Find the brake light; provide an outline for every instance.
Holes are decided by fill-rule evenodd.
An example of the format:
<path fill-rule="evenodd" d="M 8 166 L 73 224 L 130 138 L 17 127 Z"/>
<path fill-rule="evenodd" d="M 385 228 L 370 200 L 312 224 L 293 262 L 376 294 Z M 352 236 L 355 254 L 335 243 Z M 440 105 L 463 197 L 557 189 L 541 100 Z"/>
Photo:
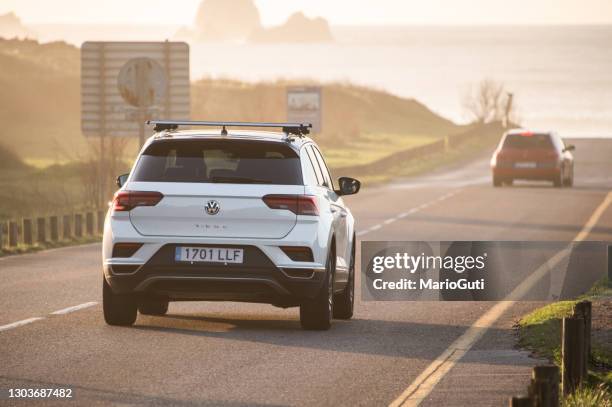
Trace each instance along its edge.
<path fill-rule="evenodd" d="M 525 131 L 519 134 L 522 136 L 527 137 L 533 136 L 533 132 L 531 131 Z"/>
<path fill-rule="evenodd" d="M 272 209 L 277 209 L 288 210 L 298 215 L 308 215 L 315 216 L 319 214 L 315 196 L 299 195 L 265 195 L 262 199 L 267 206 Z"/>
<path fill-rule="evenodd" d="M 164 195 L 159 192 L 147 191 L 117 191 L 113 199 L 113 211 L 129 211 L 134 208 L 141 206 L 154 206 L 161 201 Z"/>

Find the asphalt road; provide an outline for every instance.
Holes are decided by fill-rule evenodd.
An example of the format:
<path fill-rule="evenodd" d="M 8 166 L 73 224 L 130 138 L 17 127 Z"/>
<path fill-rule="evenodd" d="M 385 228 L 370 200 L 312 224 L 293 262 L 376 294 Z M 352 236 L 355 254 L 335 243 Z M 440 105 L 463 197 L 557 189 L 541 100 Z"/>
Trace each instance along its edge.
<path fill-rule="evenodd" d="M 497 304 L 490 302 L 362 302 L 357 295 L 356 314 L 352 321 L 336 321 L 329 332 L 307 332 L 300 329 L 297 309 L 281 310 L 271 306 L 229 303 L 172 303 L 167 317 L 140 316 L 132 329 L 104 325 L 101 309 L 100 244 L 95 244 L 0 259 L 0 391 L 13 387 L 74 387 L 74 405 L 120 404 L 125 405 L 326 405 L 389 405 L 483 315 Z M 527 240 L 568 241 L 576 237 L 612 188 L 612 140 L 577 140 L 576 185 L 571 189 L 555 189 L 547 184 L 519 183 L 511 188 L 491 188 L 486 157 L 432 174 L 362 191 L 348 200 L 356 217 L 361 240 Z M 465 352 L 425 393 L 422 405 L 503 405 L 512 394 L 525 392 L 530 367 L 538 362 L 514 348 L 513 321 L 538 304 L 525 302 L 510 305 Z M 612 208 L 604 210 L 586 238 L 612 241 Z M 42 318 L 20 326 L 9 325 L 32 318 Z M 0 404 L 23 405 L 19 401 L 0 400 Z"/>

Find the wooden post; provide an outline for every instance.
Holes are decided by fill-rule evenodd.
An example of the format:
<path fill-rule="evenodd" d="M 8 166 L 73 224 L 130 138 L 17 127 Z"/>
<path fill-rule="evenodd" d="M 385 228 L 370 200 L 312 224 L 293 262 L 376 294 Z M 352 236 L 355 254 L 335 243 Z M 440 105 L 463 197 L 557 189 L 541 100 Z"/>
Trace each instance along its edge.
<path fill-rule="evenodd" d="M 102 234 L 104 229 L 105 213 L 104 211 L 100 210 L 98 211 L 97 212 L 97 230 L 99 234 Z"/>
<path fill-rule="evenodd" d="M 56 216 L 52 216 L 49 218 L 50 228 L 50 237 L 51 241 L 55 242 L 59 240 L 59 228 L 58 217 Z"/>
<path fill-rule="evenodd" d="M 64 240 L 71 239 L 72 239 L 73 235 L 72 234 L 72 219 L 71 215 L 64 215 L 62 220 L 63 226 L 63 234 L 62 236 Z"/>
<path fill-rule="evenodd" d="M 583 319 L 584 323 L 584 336 L 583 359 L 583 377 L 586 378 L 588 374 L 588 367 L 590 359 L 591 351 L 591 330 L 592 310 L 592 306 L 591 302 L 586 300 L 576 303 L 574 310 L 574 316 Z"/>
<path fill-rule="evenodd" d="M 33 244 L 32 221 L 31 219 L 23 219 L 23 241 L 25 245 L 31 245 Z"/>
<path fill-rule="evenodd" d="M 38 218 L 37 219 L 37 242 L 40 243 L 46 243 L 47 239 L 46 224 L 46 220 L 44 217 L 40 217 Z"/>
<path fill-rule="evenodd" d="M 99 47 L 99 79 L 100 127 L 100 150 L 99 173 L 100 191 L 99 203 L 104 204 L 107 186 L 106 184 L 105 151 L 106 123 L 107 116 L 106 83 L 106 78 L 105 74 L 106 66 L 106 48 L 104 43 L 101 43 Z"/>
<path fill-rule="evenodd" d="M 554 365 L 535 366 L 532 371 L 532 378 L 529 390 L 529 394 L 534 404 L 539 407 L 559 407 L 559 368 Z"/>
<path fill-rule="evenodd" d="M 531 407 L 533 406 L 532 401 L 529 397 L 525 396 L 514 396 L 510 398 L 509 402 L 509 406 L 512 407 Z"/>
<path fill-rule="evenodd" d="M 74 215 L 75 222 L 75 226 L 74 231 L 75 237 L 80 238 L 83 236 L 82 214 L 78 213 Z"/>
<path fill-rule="evenodd" d="M 584 321 L 582 318 L 570 317 L 563 318 L 562 335 L 562 358 L 563 394 L 568 395 L 574 392 L 581 384 L 583 371 L 584 339 Z"/>
<path fill-rule="evenodd" d="M 92 236 L 94 233 L 94 217 L 92 212 L 87 212 L 86 215 L 86 231 L 87 235 Z"/>
<path fill-rule="evenodd" d="M 607 256 L 608 276 L 608 287 L 612 287 L 612 245 L 608 245 Z"/>
<path fill-rule="evenodd" d="M 15 221 L 10 221 L 9 224 L 9 247 L 15 247 L 18 245 L 19 237 L 19 227 L 17 222 Z"/>

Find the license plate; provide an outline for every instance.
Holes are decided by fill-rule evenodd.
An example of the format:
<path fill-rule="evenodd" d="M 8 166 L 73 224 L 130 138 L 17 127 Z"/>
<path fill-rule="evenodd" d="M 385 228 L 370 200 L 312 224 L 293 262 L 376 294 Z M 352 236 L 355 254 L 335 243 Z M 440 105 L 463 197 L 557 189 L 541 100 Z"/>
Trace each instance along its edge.
<path fill-rule="evenodd" d="M 535 168 L 537 167 L 537 163 L 535 162 L 517 162 L 514 164 L 515 168 Z"/>
<path fill-rule="evenodd" d="M 234 248 L 202 247 L 176 247 L 175 252 L 175 261 L 180 262 L 201 262 L 224 263 L 243 263 L 243 256 L 244 252 L 243 249 Z"/>

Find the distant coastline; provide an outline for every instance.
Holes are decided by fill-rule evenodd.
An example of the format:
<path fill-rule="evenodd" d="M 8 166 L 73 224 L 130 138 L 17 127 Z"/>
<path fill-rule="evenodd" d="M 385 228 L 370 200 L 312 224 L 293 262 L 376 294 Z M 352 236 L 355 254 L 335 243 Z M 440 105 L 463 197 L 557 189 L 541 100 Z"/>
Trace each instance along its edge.
<path fill-rule="evenodd" d="M 461 95 L 470 85 L 488 77 L 503 82 L 514 92 L 522 121 L 527 126 L 558 129 L 565 137 L 612 136 L 612 100 L 608 97 L 612 84 L 612 60 L 609 56 L 609 40 L 612 36 L 612 25 L 566 25 L 554 26 L 506 26 L 418 26 L 331 26 L 334 43 L 310 44 L 268 44 L 222 43 L 192 44 L 192 80 L 205 77 L 234 79 L 253 82 L 265 80 L 310 78 L 319 81 L 345 81 L 386 90 L 402 97 L 417 98 L 437 113 L 460 123 L 465 121 L 461 107 Z M 47 33 L 38 37 L 44 41 L 63 39 L 76 45 L 87 39 L 112 40 L 166 40 L 176 31 L 177 25 L 154 26 L 102 25 L 32 25 L 31 29 Z M 244 59 L 253 61 L 248 70 L 243 69 Z M 91 36 L 84 29 L 92 30 L 96 34 Z M 281 63 L 278 55 L 284 56 Z"/>

